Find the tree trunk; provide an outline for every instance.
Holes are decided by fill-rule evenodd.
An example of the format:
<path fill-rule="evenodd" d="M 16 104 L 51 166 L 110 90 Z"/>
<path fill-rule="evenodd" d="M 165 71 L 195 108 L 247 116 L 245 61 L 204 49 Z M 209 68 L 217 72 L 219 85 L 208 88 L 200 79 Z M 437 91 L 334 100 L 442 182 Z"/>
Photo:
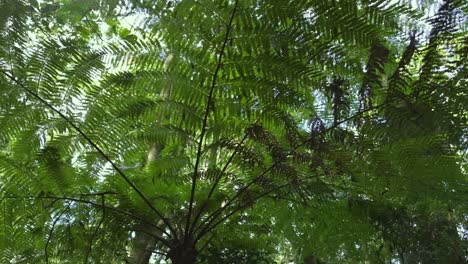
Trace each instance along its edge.
<path fill-rule="evenodd" d="M 135 236 L 132 240 L 132 250 L 130 256 L 127 260 L 129 264 L 148 264 L 157 243 L 156 239 L 148 234 L 154 234 L 161 235 L 161 232 L 152 227 L 145 224 L 142 224 L 137 228 L 142 231 L 135 231 Z M 160 144 L 153 143 L 151 144 L 148 152 L 146 168 L 153 161 L 154 161 L 159 157 L 160 153 L 164 146 Z M 169 77 L 166 89 L 162 90 L 161 94 L 162 98 L 167 98 L 170 96 L 172 89 L 172 82 Z M 166 59 L 164 66 L 164 70 L 167 72 L 174 57 L 172 54 L 169 54 Z M 157 116 L 156 121 L 162 120 L 163 116 Z M 192 262 L 172 262 L 175 263 L 194 263 L 194 259 Z M 163 225 L 163 221 L 159 221 L 158 226 Z"/>
<path fill-rule="evenodd" d="M 153 227 L 143 223 L 136 227 L 135 236 L 132 240 L 132 250 L 127 260 L 128 264 L 148 264 L 153 252 L 155 249 L 157 241 L 151 234 L 161 235 L 161 232 Z M 148 152 L 147 162 L 148 164 L 153 161 L 156 160 L 162 147 L 162 146 L 156 144 L 152 144 Z M 157 224 L 162 226 L 162 220 Z"/>
<path fill-rule="evenodd" d="M 304 263 L 307 264 L 324 264 L 324 262 L 323 262 L 318 258 L 314 255 L 312 254 L 310 254 L 304 258 Z"/>
<path fill-rule="evenodd" d="M 148 234 L 155 233 L 153 227 L 143 224 L 138 227 L 139 231 L 135 231 L 135 236 L 132 240 L 132 250 L 128 259 L 127 260 L 129 264 L 148 264 L 154 250 L 157 242 L 155 238 Z"/>
<path fill-rule="evenodd" d="M 168 254 L 168 256 L 171 260 L 173 264 L 194 264 L 196 260 L 198 253 L 195 247 L 192 243 L 188 242 L 172 248 Z"/>

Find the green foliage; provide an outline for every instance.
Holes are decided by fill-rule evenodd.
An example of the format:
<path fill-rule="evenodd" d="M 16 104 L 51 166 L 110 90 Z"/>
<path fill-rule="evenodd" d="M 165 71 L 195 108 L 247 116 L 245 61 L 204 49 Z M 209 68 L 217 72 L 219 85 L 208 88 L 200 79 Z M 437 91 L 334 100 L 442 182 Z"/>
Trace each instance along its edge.
<path fill-rule="evenodd" d="M 468 261 L 467 146 L 468 119 L 466 5 L 461 1 L 418 1 L 419 7 L 403 2 L 373 0 L 351 1 L 270 0 L 94 1 L 0 1 L 0 167 L 0 263 L 144 263 L 170 260 L 174 263 L 336 263 L 462 263 Z M 429 8 L 438 10 L 427 19 L 423 16 Z"/>

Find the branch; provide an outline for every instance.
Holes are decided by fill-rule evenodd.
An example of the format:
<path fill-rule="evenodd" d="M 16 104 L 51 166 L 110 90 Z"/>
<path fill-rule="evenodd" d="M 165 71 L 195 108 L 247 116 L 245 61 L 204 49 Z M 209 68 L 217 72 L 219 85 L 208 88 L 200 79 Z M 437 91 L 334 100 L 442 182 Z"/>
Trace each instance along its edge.
<path fill-rule="evenodd" d="M 101 204 L 86 200 L 70 197 L 54 197 L 47 196 L 42 198 L 53 199 L 57 199 L 68 200 L 83 203 L 92 205 L 103 208 L 123 214 L 143 222 L 147 224 L 164 233 L 169 236 L 171 234 L 168 234 L 165 230 L 142 217 L 132 213 L 113 207 L 106 206 Z M 162 237 L 154 235 L 154 237 L 160 241 L 165 244 L 168 244 L 167 240 Z"/>
<path fill-rule="evenodd" d="M 410 42 L 403 53 L 402 57 L 401 58 L 395 71 L 391 77 L 391 79 L 398 79 L 400 74 L 410 62 L 416 49 L 416 32 L 413 32 L 410 36 Z"/>
<path fill-rule="evenodd" d="M 167 257 L 169 255 L 167 253 L 159 251 L 153 250 L 152 251 L 150 250 L 152 253 L 153 253 Z"/>
<path fill-rule="evenodd" d="M 413 32 L 410 36 L 410 42 L 406 48 L 399 62 L 397 67 L 394 72 L 390 78 L 390 83 L 387 92 L 386 100 L 393 99 L 392 96 L 399 96 L 402 100 L 408 101 L 402 96 L 402 92 L 396 89 L 398 82 L 402 79 L 401 74 L 405 69 L 407 65 L 411 62 L 412 57 L 416 50 L 416 32 Z"/>
<path fill-rule="evenodd" d="M 215 228 L 220 224 L 239 211 L 243 209 L 249 204 L 255 202 L 260 199 L 264 197 L 268 197 L 276 199 L 280 199 L 279 197 L 269 196 L 270 194 L 278 191 L 278 190 L 290 185 L 297 179 L 293 179 L 293 180 L 269 190 L 246 202 L 235 209 L 230 213 L 225 216 L 213 225 L 210 228 L 210 225 L 214 219 L 204 227 L 197 237 L 196 242 L 200 239 L 206 234 Z M 307 179 L 315 178 L 324 175 L 317 175 L 312 177 L 308 177 Z M 300 203 L 297 201 L 288 199 L 288 201 L 293 202 Z"/>
<path fill-rule="evenodd" d="M 70 204 L 68 204 L 66 208 L 63 210 L 62 211 L 53 222 L 47 238 L 46 244 L 44 250 L 45 256 L 45 260 L 47 264 L 49 263 L 48 248 L 49 245 L 52 238 L 53 232 L 58 221 L 65 212 L 70 208 Z"/>
<path fill-rule="evenodd" d="M 212 9 L 214 8 L 209 7 L 197 0 L 193 1 L 197 4 L 198 4 L 203 7 L 206 11 L 210 12 L 221 22 L 225 25 L 228 25 L 227 21 L 225 21 L 223 17 L 219 14 L 215 12 L 216 11 Z"/>
<path fill-rule="evenodd" d="M 198 250 L 199 255 L 209 244 L 212 240 L 214 238 L 215 234 L 213 233 L 210 238 L 208 238 L 204 245 L 200 247 L 200 250 Z"/>
<path fill-rule="evenodd" d="M 176 236 L 176 234 L 170 223 L 152 204 L 146 197 L 136 186 L 123 172 L 103 151 L 100 147 L 89 138 L 81 129 L 59 110 L 37 94 L 33 91 L 29 89 L 10 74 L 4 70 L 1 70 L 3 74 L 26 91 L 28 93 L 37 99 L 49 108 L 56 113 L 78 132 L 106 161 L 110 163 L 115 170 L 125 181 L 156 214 L 168 227 L 172 233 Z"/>
<path fill-rule="evenodd" d="M 92 250 L 93 241 L 96 236 L 98 232 L 100 227 L 104 221 L 106 215 L 105 212 L 105 195 L 103 194 L 102 193 L 101 198 L 102 213 L 102 217 L 101 219 L 97 225 L 91 237 L 89 242 L 89 246 L 88 250 L 86 254 L 85 260 L 85 264 L 89 263 L 88 262 L 89 256 Z"/>
<path fill-rule="evenodd" d="M 234 209 L 233 211 L 226 215 L 218 221 L 212 225 L 214 218 L 201 230 L 197 237 L 195 241 L 197 241 L 203 237 L 205 235 L 215 228 L 220 224 L 239 211 L 245 208 L 245 206 L 249 204 L 258 200 L 259 199 L 279 190 L 280 189 L 290 185 L 294 180 L 293 181 L 289 181 L 288 183 L 278 186 L 277 187 L 265 192 Z"/>
<path fill-rule="evenodd" d="M 220 173 L 218 174 L 216 180 L 215 178 L 215 182 L 211 188 L 207 197 L 201 208 L 198 212 L 194 220 L 190 229 L 190 234 L 192 234 L 193 230 L 194 229 L 199 218 L 203 212 L 208 203 L 208 201 L 211 197 L 220 181 L 222 177 L 225 173 L 228 167 L 237 153 L 239 149 L 242 145 L 246 139 L 248 135 L 246 132 L 244 136 L 242 139 L 238 144 L 225 165 L 224 166 Z"/>
<path fill-rule="evenodd" d="M 94 196 L 112 195 L 117 195 L 118 193 L 114 191 L 102 191 L 104 192 L 88 193 L 84 193 L 80 194 L 81 197 Z"/>
<path fill-rule="evenodd" d="M 215 219 L 228 207 L 246 191 L 254 184 L 265 175 L 275 167 L 281 163 L 285 158 L 289 156 L 298 149 L 306 144 L 311 139 L 308 137 L 299 144 L 292 148 L 283 158 L 279 159 L 259 174 L 250 182 L 245 186 L 238 191 L 226 204 L 218 209 L 205 219 L 195 230 L 197 230 L 201 227 L 208 222 L 207 227 Z M 380 108 L 384 106 L 391 101 L 387 101 L 379 105 L 359 112 L 343 120 L 324 130 L 326 132 L 334 129 L 340 125 L 362 115 L 367 112 L 375 110 Z"/>
<path fill-rule="evenodd" d="M 113 207 L 104 205 L 91 201 L 78 198 L 70 197 L 43 196 L 39 197 L 35 196 L 26 196 L 22 197 L 6 196 L 1 199 L 53 199 L 55 202 L 59 200 L 65 200 L 88 204 L 98 207 L 117 212 L 124 215 L 128 216 L 149 225 L 162 232 L 169 236 L 169 234 L 165 230 L 142 217 L 138 215 Z M 162 237 L 153 235 L 154 237 L 164 244 L 169 245 L 166 239 Z"/>
<path fill-rule="evenodd" d="M 294 203 L 299 204 L 304 204 L 304 201 L 300 201 L 296 199 L 283 197 L 270 195 L 268 195 L 264 197 L 270 198 L 274 200 L 280 200 Z"/>
<path fill-rule="evenodd" d="M 100 32 L 98 32 L 94 26 L 93 26 L 88 18 L 87 14 L 88 14 L 90 10 L 88 10 L 84 15 L 84 17 L 86 21 L 91 29 L 98 37 L 102 42 L 104 42 L 103 38 L 101 36 Z"/>
<path fill-rule="evenodd" d="M 184 240 L 188 238 L 190 224 L 190 220 L 192 212 L 195 195 L 196 186 L 196 182 L 198 174 L 198 169 L 201 159 L 203 142 L 205 134 L 206 134 L 208 117 L 210 112 L 210 107 L 212 103 L 214 90 L 219 72 L 221 68 L 222 63 L 222 59 L 225 51 L 226 46 L 229 40 L 229 36 L 232 26 L 233 21 L 237 8 L 238 0 L 236 0 L 234 6 L 226 32 L 224 40 L 221 48 L 213 78 L 211 86 L 208 97 L 207 104 L 205 111 L 198 147 L 194 168 L 194 172 L 192 176 L 192 182 L 190 198 L 189 207 L 185 228 Z"/>

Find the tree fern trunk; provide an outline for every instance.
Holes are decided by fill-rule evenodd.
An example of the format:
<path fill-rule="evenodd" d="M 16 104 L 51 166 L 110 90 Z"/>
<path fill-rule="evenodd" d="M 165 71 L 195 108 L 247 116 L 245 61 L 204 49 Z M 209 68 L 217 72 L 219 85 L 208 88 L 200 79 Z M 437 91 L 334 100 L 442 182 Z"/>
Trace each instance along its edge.
<path fill-rule="evenodd" d="M 307 264 L 324 264 L 324 262 L 322 262 L 319 258 L 312 254 L 308 255 L 304 258 L 304 263 Z"/>
<path fill-rule="evenodd" d="M 172 264 L 194 264 L 196 260 L 198 253 L 196 249 L 194 244 L 189 242 L 187 242 L 182 244 L 171 249 L 167 256 L 172 260 Z"/>

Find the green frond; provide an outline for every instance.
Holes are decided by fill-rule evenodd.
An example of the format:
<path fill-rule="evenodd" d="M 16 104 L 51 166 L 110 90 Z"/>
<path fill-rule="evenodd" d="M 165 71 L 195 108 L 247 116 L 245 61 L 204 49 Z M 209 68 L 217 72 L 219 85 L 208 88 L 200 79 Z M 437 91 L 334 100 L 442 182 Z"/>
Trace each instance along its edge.
<path fill-rule="evenodd" d="M 357 263 L 418 262 L 461 263 L 467 260 L 466 215 L 468 123 L 466 4 L 462 1 L 438 1 L 328 0 L 284 0 L 76 1 L 42 1 L 0 0 L 0 217 L 0 263 L 149 263 L 150 256 L 158 264 L 166 257 L 174 263 L 204 263 Z"/>

